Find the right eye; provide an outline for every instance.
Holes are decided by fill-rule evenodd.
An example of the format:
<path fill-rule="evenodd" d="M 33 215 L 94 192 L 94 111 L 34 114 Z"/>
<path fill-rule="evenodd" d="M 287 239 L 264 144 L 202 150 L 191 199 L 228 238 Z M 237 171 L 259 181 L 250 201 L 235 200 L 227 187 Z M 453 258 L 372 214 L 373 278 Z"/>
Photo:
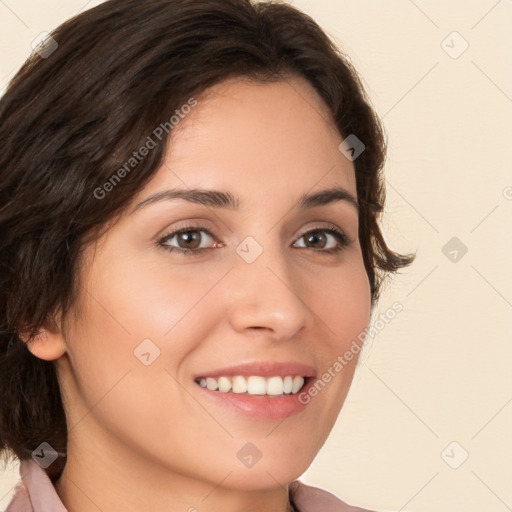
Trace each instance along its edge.
<path fill-rule="evenodd" d="M 193 254 L 197 255 L 201 254 L 205 251 L 215 247 L 199 247 L 203 238 L 205 238 L 198 233 L 205 233 L 209 238 L 216 239 L 210 231 L 205 228 L 193 226 L 189 226 L 170 232 L 157 241 L 157 245 L 161 248 L 169 252 L 173 252 L 176 251 L 182 254 Z M 169 244 L 174 238 L 178 246 Z M 183 244 L 185 246 L 180 246 L 179 244 Z"/>

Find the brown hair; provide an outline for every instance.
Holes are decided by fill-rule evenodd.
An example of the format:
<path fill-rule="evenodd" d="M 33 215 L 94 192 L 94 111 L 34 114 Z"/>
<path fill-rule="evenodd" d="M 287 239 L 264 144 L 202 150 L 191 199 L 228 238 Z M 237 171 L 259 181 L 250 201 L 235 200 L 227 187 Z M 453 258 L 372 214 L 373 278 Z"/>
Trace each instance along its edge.
<path fill-rule="evenodd" d="M 260 81 L 277 81 L 292 73 L 308 79 L 325 102 L 342 137 L 354 134 L 366 147 L 354 161 L 359 207 L 359 237 L 374 304 L 385 276 L 412 262 L 413 256 L 394 253 L 387 246 L 378 224 L 385 198 L 382 174 L 386 149 L 382 126 L 370 105 L 357 72 L 346 57 L 311 18 L 286 3 L 243 0 L 110 0 L 65 22 L 50 34 L 58 46 L 48 44 L 45 52 L 33 53 L 14 77 L 0 103 L 0 379 L 0 451 L 25 460 L 43 441 L 65 454 L 67 441 L 66 421 L 54 364 L 31 355 L 19 333 L 27 332 L 31 340 L 58 310 L 67 315 L 76 301 L 81 249 L 98 235 L 108 222 L 122 213 L 134 196 L 160 167 L 169 135 L 163 132 L 162 141 L 122 179 L 104 201 L 94 192 L 111 178 L 147 140 L 154 130 L 192 97 L 227 78 L 244 77 Z"/>

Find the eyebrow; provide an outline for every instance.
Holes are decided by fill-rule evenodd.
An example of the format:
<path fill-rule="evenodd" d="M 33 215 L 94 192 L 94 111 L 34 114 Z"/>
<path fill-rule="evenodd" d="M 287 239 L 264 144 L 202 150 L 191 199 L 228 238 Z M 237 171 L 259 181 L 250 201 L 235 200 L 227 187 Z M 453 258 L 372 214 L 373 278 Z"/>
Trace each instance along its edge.
<path fill-rule="evenodd" d="M 146 206 L 162 201 L 168 201 L 178 199 L 186 200 L 186 201 L 216 208 L 225 208 L 238 211 L 240 204 L 239 200 L 229 192 L 224 191 L 193 188 L 191 189 L 169 189 L 152 194 L 135 206 L 130 212 L 130 214 Z M 338 186 L 316 192 L 302 195 L 297 202 L 296 208 L 301 210 L 331 204 L 336 202 L 343 201 L 347 203 L 359 211 L 359 206 L 356 197 L 348 191 L 342 187 Z"/>

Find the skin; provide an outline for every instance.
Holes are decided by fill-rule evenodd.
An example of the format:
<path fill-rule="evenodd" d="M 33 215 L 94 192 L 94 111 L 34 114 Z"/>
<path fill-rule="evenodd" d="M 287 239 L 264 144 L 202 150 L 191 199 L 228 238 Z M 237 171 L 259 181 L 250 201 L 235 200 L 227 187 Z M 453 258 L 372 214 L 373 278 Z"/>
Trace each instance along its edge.
<path fill-rule="evenodd" d="M 68 461 L 55 489 L 70 512 L 114 511 L 192 512 L 287 511 L 288 485 L 306 470 L 325 441 L 341 409 L 352 380 L 357 356 L 298 414 L 282 420 L 254 419 L 214 403 L 203 396 L 192 377 L 201 371 L 258 360 L 300 362 L 314 366 L 320 377 L 368 325 L 371 308 L 370 288 L 358 237 L 358 213 L 346 200 L 301 211 L 294 208 L 299 196 L 338 184 L 356 197 L 354 166 L 337 148 L 342 140 L 324 103 L 308 82 L 295 76 L 279 82 L 262 84 L 234 78 L 210 89 L 173 132 L 165 163 L 133 200 L 132 207 L 154 192 L 176 187 L 201 187 L 229 191 L 240 200 L 240 211 L 210 207 L 179 200 L 157 202 L 121 217 L 98 242 L 87 247 L 77 317 L 58 322 L 30 344 L 31 352 L 42 359 L 55 361 L 69 428 Z M 190 224 L 212 231 L 214 238 L 199 230 L 200 246 L 211 248 L 199 256 L 166 251 L 156 243 L 166 234 Z M 352 241 L 338 253 L 326 254 L 324 248 L 338 245 L 332 234 L 308 247 L 307 231 L 332 225 L 340 228 Z M 234 249 L 249 235 L 263 247 L 263 253 L 250 265 Z M 134 357 L 134 348 L 149 337 L 161 353 L 148 367 Z M 250 470 L 235 455 L 248 442 L 255 444 L 263 456 Z M 166 243 L 178 248 L 187 246 L 176 237 Z"/>

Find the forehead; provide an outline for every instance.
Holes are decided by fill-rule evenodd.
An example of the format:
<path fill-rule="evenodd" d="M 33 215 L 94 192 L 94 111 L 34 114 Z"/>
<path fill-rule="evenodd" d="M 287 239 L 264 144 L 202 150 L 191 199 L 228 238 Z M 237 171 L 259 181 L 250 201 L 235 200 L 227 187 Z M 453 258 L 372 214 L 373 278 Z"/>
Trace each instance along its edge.
<path fill-rule="evenodd" d="M 243 199 L 244 194 L 259 199 L 281 198 L 280 194 L 297 197 L 310 190 L 327 186 L 341 185 L 356 195 L 356 184 L 353 164 L 337 148 L 343 139 L 335 126 L 330 110 L 309 82 L 301 77 L 289 77 L 280 81 L 263 83 L 241 78 L 231 79 L 212 87 L 196 98 L 197 104 L 172 130 L 164 164 L 144 191 L 149 192 L 168 186 L 179 186 L 218 188 L 232 190 Z"/>

